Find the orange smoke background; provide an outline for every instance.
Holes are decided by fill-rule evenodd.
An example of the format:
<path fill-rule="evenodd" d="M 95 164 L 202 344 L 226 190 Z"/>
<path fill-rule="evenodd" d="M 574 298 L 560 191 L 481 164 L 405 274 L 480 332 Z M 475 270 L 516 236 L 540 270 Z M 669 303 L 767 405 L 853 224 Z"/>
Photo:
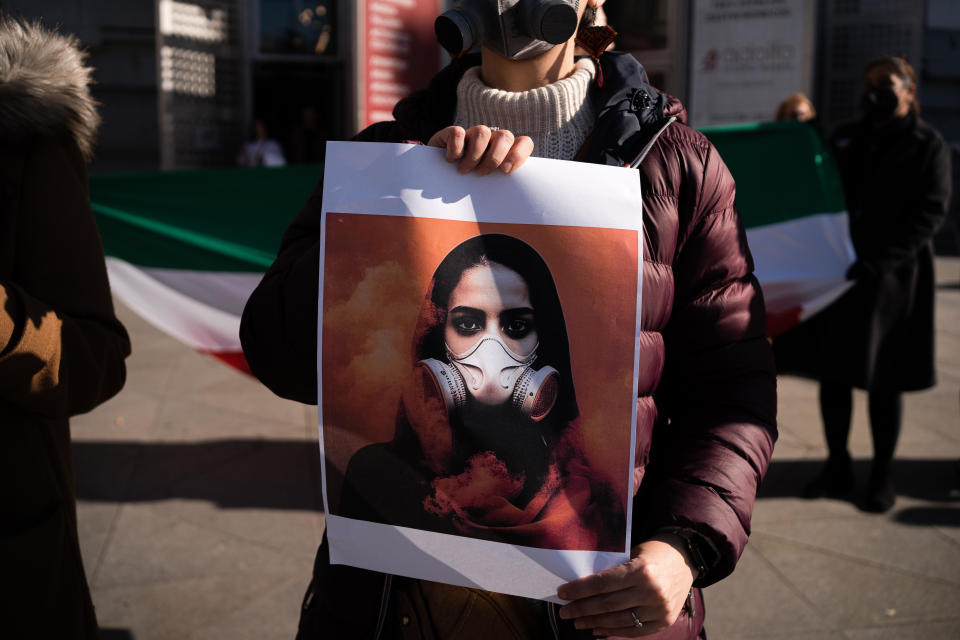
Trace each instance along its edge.
<path fill-rule="evenodd" d="M 401 391 L 413 367 L 413 331 L 434 271 L 445 256 L 462 241 L 483 233 L 502 233 L 525 241 L 543 257 L 554 277 L 567 326 L 572 368 L 588 464 L 620 491 L 625 506 L 629 468 L 631 414 L 636 394 L 633 388 L 635 322 L 637 309 L 638 231 L 581 227 L 469 222 L 409 217 L 330 213 L 327 217 L 323 271 L 322 364 L 322 415 L 327 463 L 328 498 L 338 503 L 340 478 L 352 454 L 363 445 L 392 440 Z"/>

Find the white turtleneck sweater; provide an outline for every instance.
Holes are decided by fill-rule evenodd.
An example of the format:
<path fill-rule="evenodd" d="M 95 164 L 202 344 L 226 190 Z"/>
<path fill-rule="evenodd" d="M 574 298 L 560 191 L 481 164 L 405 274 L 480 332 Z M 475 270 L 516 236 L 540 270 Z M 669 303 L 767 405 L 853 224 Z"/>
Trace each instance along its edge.
<path fill-rule="evenodd" d="M 592 61 L 585 59 L 578 62 L 576 70 L 568 77 L 543 87 L 521 92 L 509 92 L 489 87 L 480 79 L 480 67 L 473 67 L 465 73 L 457 88 L 457 106 L 454 124 L 465 128 L 482 125 L 508 130 L 518 136 L 525 135 L 531 137 L 534 142 L 533 156 L 556 159 L 572 160 L 585 142 L 593 127 L 595 120 L 594 110 L 588 95 L 595 73 L 595 67 Z"/>

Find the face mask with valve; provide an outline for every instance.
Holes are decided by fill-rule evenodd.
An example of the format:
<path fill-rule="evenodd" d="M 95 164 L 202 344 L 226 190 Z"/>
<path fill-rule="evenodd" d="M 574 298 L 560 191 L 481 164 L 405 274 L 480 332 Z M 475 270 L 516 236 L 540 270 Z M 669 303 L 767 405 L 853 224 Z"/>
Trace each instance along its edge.
<path fill-rule="evenodd" d="M 468 403 L 468 396 L 478 403 L 488 406 L 510 406 L 534 422 L 542 421 L 556 404 L 559 388 L 559 372 L 549 365 L 536 370 L 531 367 L 536 358 L 539 344 L 525 356 L 517 354 L 508 347 L 498 335 L 485 334 L 474 345 L 458 355 L 445 346 L 449 364 L 433 358 L 421 360 L 416 365 L 429 371 L 444 400 L 448 413 L 462 411 Z"/>
<path fill-rule="evenodd" d="M 899 104 L 899 99 L 893 88 L 887 87 L 870 87 L 861 95 L 861 107 L 867 119 L 880 122 L 890 120 L 894 115 Z"/>
<path fill-rule="evenodd" d="M 567 41 L 575 34 L 578 24 L 579 0 L 462 0 L 457 6 L 438 17 L 435 23 L 435 30 L 439 43 L 453 56 L 459 56 L 479 44 L 509 59 L 522 60 L 538 56 L 554 47 Z"/>

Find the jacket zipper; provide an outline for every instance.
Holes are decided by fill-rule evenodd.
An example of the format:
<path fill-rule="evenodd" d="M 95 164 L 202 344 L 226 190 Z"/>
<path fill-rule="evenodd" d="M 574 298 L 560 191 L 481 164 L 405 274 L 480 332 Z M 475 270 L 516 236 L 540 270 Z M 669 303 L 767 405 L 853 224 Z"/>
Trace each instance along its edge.
<path fill-rule="evenodd" d="M 670 116 L 665 123 L 647 143 L 635 159 L 627 165 L 628 168 L 635 169 L 639 167 L 639 166 L 651 150 L 658 139 L 664 132 L 668 126 L 677 120 L 677 116 Z"/>
<path fill-rule="evenodd" d="M 380 606 L 377 623 L 373 640 L 379 640 L 385 626 L 388 607 L 389 603 L 389 599 L 393 576 L 390 574 L 385 574 L 385 577 Z"/>
<path fill-rule="evenodd" d="M 385 578 L 383 591 L 374 640 L 380 639 L 386 620 L 389 594 L 393 575 L 387 574 Z M 668 126 L 678 119 L 672 115 L 644 147 L 636 158 L 627 167 L 632 168 L 638 168 L 660 136 L 664 133 Z M 550 626 L 555 640 L 560 640 L 560 634 L 556 614 L 557 606 L 553 603 L 547 603 Z M 688 608 L 692 616 L 693 604 L 692 591 L 688 600 Z"/>
<path fill-rule="evenodd" d="M 548 614 L 551 630 L 555 639 L 556 640 L 560 640 L 560 633 L 556 617 L 557 605 L 554 603 L 549 602 L 547 603 Z"/>

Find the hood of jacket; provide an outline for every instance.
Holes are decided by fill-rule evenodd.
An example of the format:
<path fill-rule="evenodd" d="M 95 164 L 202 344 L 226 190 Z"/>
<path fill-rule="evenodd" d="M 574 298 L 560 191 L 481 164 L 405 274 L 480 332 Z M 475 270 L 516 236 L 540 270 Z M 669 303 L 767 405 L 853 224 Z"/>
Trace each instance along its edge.
<path fill-rule="evenodd" d="M 622 166 L 630 163 L 671 118 L 686 124 L 686 110 L 678 99 L 655 88 L 650 84 L 644 67 L 630 54 L 619 52 L 606 52 L 599 58 L 605 85 L 596 89 L 594 100 L 598 115 L 594 129 L 590 137 L 586 160 L 595 163 Z"/>
<path fill-rule="evenodd" d="M 36 23 L 25 22 L 4 16 L 0 20 L 0 140 L 20 145 L 37 137 L 52 138 L 71 137 L 89 162 L 101 120 L 89 88 L 92 69 L 85 64 L 86 55 L 75 36 L 59 34 Z"/>
<path fill-rule="evenodd" d="M 586 159 L 594 163 L 621 165 L 628 164 L 671 117 L 686 123 L 686 111 L 678 99 L 658 90 L 652 86 L 642 65 L 630 54 L 610 51 L 603 54 L 600 59 L 605 86 L 594 88 L 591 95 L 598 117 L 589 140 Z M 468 69 L 481 64 L 480 54 L 467 54 L 453 61 L 433 78 L 428 87 L 400 101 L 393 110 L 404 139 L 427 141 L 436 132 L 452 123 L 455 116 L 457 87 L 463 75 Z"/>

